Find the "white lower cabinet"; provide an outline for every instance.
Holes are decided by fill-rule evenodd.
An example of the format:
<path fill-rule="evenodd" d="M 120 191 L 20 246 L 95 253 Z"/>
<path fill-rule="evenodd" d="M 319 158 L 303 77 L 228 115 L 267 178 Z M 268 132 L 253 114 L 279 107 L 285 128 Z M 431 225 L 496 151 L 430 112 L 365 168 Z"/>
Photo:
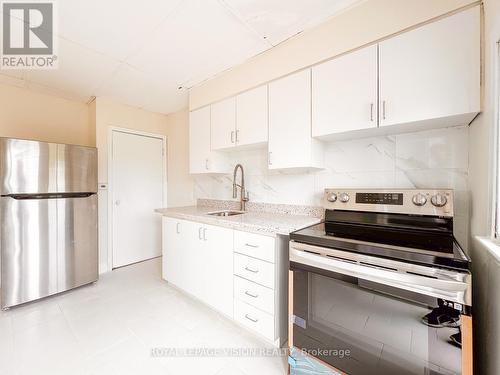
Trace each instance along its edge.
<path fill-rule="evenodd" d="M 191 253 L 193 249 L 190 239 L 192 238 L 192 231 L 194 227 L 190 222 L 182 220 L 176 220 L 164 217 L 162 219 L 163 224 L 162 243 L 163 254 L 162 261 L 162 275 L 165 280 L 185 290 L 190 290 L 191 288 L 187 274 L 183 269 L 193 255 Z"/>
<path fill-rule="evenodd" d="M 224 228 L 187 221 L 163 217 L 163 268 L 162 273 L 164 279 L 211 306 L 229 317 L 233 317 L 233 230 Z"/>
<path fill-rule="evenodd" d="M 232 282 L 233 274 L 233 230 L 216 226 L 204 225 L 202 238 L 204 243 L 202 246 L 203 253 L 200 257 L 203 261 L 200 272 L 203 282 L 203 293 L 201 299 L 214 308 L 228 316 L 233 316 L 233 287 Z M 193 279 L 197 279 L 196 274 Z"/>
<path fill-rule="evenodd" d="M 274 315 L 275 311 L 275 294 L 274 289 L 268 288 L 255 283 L 240 277 L 236 276 L 234 278 L 234 295 L 235 299 L 240 300 L 257 308 L 269 314 Z"/>
<path fill-rule="evenodd" d="M 234 255 L 234 274 L 269 288 L 274 289 L 275 283 L 275 275 L 274 264 L 236 253 Z"/>
<path fill-rule="evenodd" d="M 237 299 L 234 300 L 234 317 L 237 322 L 263 336 L 269 340 L 274 341 L 275 339 L 275 320 L 273 315 L 264 312 L 251 305 Z"/>
<path fill-rule="evenodd" d="M 280 247 L 276 238 L 239 231 L 234 231 L 234 319 L 239 323 L 274 343 L 274 345 L 280 346 L 286 339 L 287 305 L 286 301 L 287 291 L 287 285 L 283 278 L 287 273 L 287 261 L 288 257 L 287 248 Z"/>
<path fill-rule="evenodd" d="M 260 259 L 271 263 L 275 263 L 275 251 L 273 250 L 275 246 L 275 241 L 274 237 L 239 231 L 235 231 L 234 236 L 234 252 L 254 258 Z"/>
<path fill-rule="evenodd" d="M 164 279 L 183 290 L 277 346 L 281 346 L 287 340 L 287 280 L 288 240 L 278 242 L 278 238 L 244 232 L 226 228 L 178 219 L 163 217 L 163 247 L 162 274 Z"/>

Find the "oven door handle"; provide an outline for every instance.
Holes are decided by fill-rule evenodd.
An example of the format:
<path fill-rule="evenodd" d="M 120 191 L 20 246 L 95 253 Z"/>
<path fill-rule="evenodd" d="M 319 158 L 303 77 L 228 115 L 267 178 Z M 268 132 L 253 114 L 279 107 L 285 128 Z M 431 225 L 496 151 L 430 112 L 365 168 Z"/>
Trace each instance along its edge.
<path fill-rule="evenodd" d="M 358 264 L 352 262 L 329 258 L 319 255 L 310 253 L 296 249 L 292 246 L 290 249 L 290 260 L 300 266 L 300 264 L 315 268 L 366 280 L 393 287 L 460 303 L 470 305 L 470 294 L 469 285 L 465 282 L 449 279 L 445 280 L 408 273 L 382 269 Z"/>

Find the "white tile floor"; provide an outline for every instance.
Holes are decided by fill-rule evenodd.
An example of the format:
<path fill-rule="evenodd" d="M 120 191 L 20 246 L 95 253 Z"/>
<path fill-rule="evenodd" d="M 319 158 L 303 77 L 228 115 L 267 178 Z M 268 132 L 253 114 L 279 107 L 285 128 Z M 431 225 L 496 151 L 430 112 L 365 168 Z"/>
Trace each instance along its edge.
<path fill-rule="evenodd" d="M 279 375 L 287 373 L 286 357 L 255 357 L 251 358 L 231 357 L 169 357 L 153 358 L 150 353 L 152 347 L 172 347 L 187 348 L 191 347 L 270 348 L 268 345 L 203 305 L 193 300 L 171 287 L 160 278 L 160 260 L 154 260 L 119 269 L 101 276 L 100 282 L 70 292 L 0 313 L 0 375 L 59 375 L 129 374 L 154 375 L 159 374 L 250 375 L 254 374 Z"/>

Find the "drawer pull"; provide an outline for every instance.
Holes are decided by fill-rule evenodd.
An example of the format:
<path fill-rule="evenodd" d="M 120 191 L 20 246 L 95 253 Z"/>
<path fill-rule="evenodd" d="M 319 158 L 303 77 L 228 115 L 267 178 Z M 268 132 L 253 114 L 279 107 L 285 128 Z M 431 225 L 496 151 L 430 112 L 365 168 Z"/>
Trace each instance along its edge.
<path fill-rule="evenodd" d="M 245 291 L 245 294 L 253 298 L 258 298 L 258 294 L 253 294 L 248 291 Z"/>
<path fill-rule="evenodd" d="M 259 246 L 258 245 L 254 245 L 247 243 L 246 242 L 245 246 L 253 248 L 259 248 Z"/>
<path fill-rule="evenodd" d="M 253 273 L 257 273 L 260 271 L 257 269 L 258 270 L 250 268 L 247 266 L 246 265 L 245 270 Z"/>
<path fill-rule="evenodd" d="M 245 316 L 246 320 L 247 319 L 253 322 L 253 323 L 257 323 L 258 321 L 258 319 L 255 319 L 251 317 L 247 314 Z"/>

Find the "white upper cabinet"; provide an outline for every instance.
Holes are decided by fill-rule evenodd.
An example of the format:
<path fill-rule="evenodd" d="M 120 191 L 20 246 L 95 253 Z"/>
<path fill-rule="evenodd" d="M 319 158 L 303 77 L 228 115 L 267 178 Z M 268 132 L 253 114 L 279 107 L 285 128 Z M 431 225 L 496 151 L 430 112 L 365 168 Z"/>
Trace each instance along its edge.
<path fill-rule="evenodd" d="M 235 140 L 238 146 L 242 146 L 261 145 L 267 143 L 268 139 L 268 86 L 264 85 L 248 91 L 241 94 L 236 97 L 236 131 Z"/>
<path fill-rule="evenodd" d="M 269 169 L 304 168 L 322 168 L 323 156 L 320 143 L 311 137 L 311 70 L 307 69 L 280 79 L 269 84 L 269 153 L 268 157 Z"/>
<path fill-rule="evenodd" d="M 322 141 L 411 132 L 434 128 L 465 125 L 470 123 L 481 110 L 481 94 L 480 7 L 476 6 L 395 36 L 277 80 L 201 109 L 191 112 L 190 135 L 190 173 L 231 173 L 224 152 L 268 144 L 268 169 L 306 169 L 323 168 Z"/>
<path fill-rule="evenodd" d="M 373 45 L 339 57 L 312 68 L 312 133 L 313 137 L 327 138 L 332 135 L 361 129 L 376 128 L 378 123 L 377 104 L 377 45 Z"/>
<path fill-rule="evenodd" d="M 249 146 L 260 146 L 268 142 L 268 104 L 267 85 L 264 85 L 212 105 L 211 132 L 211 144 L 212 150 L 228 151 L 238 147 L 245 148 Z"/>
<path fill-rule="evenodd" d="M 211 108 L 209 106 L 196 110 L 190 112 L 189 136 L 190 156 L 190 174 L 211 173 L 229 173 L 229 168 L 224 156 L 215 151 L 211 151 Z"/>
<path fill-rule="evenodd" d="M 211 128 L 212 150 L 222 150 L 231 148 L 236 145 L 236 100 L 235 96 L 214 104 L 212 106 Z"/>
<path fill-rule="evenodd" d="M 381 42 L 379 46 L 380 92 L 380 126 L 409 123 L 441 122 L 452 126 L 468 124 L 480 110 L 480 7 L 475 7 Z"/>

